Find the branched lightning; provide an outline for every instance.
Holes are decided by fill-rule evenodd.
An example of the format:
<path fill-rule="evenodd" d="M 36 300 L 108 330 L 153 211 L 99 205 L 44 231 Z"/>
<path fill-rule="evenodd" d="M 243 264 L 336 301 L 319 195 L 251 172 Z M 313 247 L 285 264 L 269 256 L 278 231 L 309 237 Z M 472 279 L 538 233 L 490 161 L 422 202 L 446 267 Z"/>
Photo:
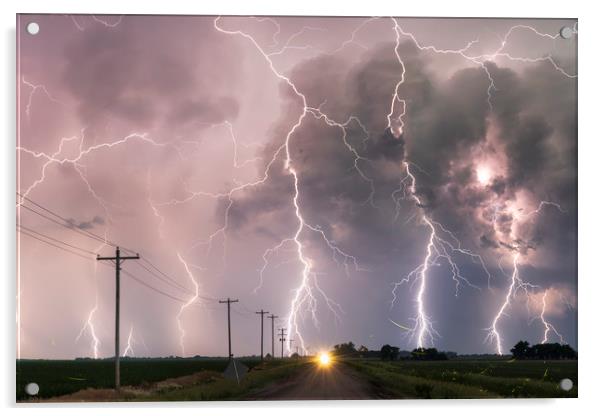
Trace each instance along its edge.
<path fill-rule="evenodd" d="M 126 357 L 127 355 L 132 356 L 135 354 L 133 348 L 134 342 L 133 333 L 134 329 L 133 325 L 131 325 L 127 340 L 127 344 L 123 352 L 122 356 Z"/>
<path fill-rule="evenodd" d="M 404 278 L 393 286 L 391 307 L 395 302 L 397 297 L 396 292 L 399 286 L 405 283 L 418 284 L 418 288 L 415 299 L 417 314 L 414 319 L 415 325 L 409 333 L 411 338 L 415 338 L 417 347 L 420 348 L 434 344 L 434 339 L 438 334 L 426 310 L 425 299 L 427 291 L 428 273 L 430 268 L 440 260 L 445 260 L 449 265 L 451 272 L 451 278 L 455 281 L 456 295 L 458 297 L 460 285 L 465 284 L 479 291 L 479 288 L 462 275 L 460 268 L 451 255 L 464 255 L 479 262 L 489 282 L 491 275 L 482 258 L 461 246 L 460 242 L 453 233 L 434 220 L 428 215 L 425 207 L 416 190 L 416 177 L 411 171 L 409 162 L 403 161 L 402 168 L 404 175 L 400 182 L 400 188 L 394 191 L 391 196 L 396 205 L 396 218 L 399 211 L 399 200 L 398 193 L 403 192 L 404 196 L 413 201 L 419 210 L 420 221 L 428 228 L 428 238 L 423 261 Z M 409 35 L 415 40 L 414 36 L 403 31 L 395 18 L 391 18 L 396 41 L 394 51 L 395 56 L 401 68 L 401 75 L 393 90 L 389 114 L 386 116 L 388 128 L 393 136 L 399 138 L 403 133 L 404 122 L 403 117 L 406 112 L 406 101 L 399 94 L 399 90 L 405 80 L 406 68 L 399 52 L 401 35 Z M 400 112 L 396 115 L 397 106 L 401 106 Z"/>
<path fill-rule="evenodd" d="M 400 180 L 399 187 L 390 195 L 395 205 L 395 220 L 399 217 L 401 199 L 411 198 L 420 209 L 421 222 L 427 226 L 429 233 L 425 257 L 422 263 L 414 269 L 403 279 L 394 286 L 392 303 L 396 301 L 396 290 L 400 284 L 412 282 L 420 284 L 416 295 L 417 313 L 414 328 L 410 333 L 414 336 L 418 347 L 423 347 L 427 339 L 432 343 L 436 332 L 425 310 L 425 296 L 427 291 L 428 269 L 440 259 L 445 259 L 451 268 L 452 278 L 456 283 L 456 296 L 461 282 L 475 288 L 467 279 L 462 276 L 459 268 L 451 257 L 451 252 L 466 255 L 477 261 L 482 267 L 488 279 L 488 287 L 491 276 L 482 258 L 468 250 L 462 249 L 458 240 L 451 232 L 429 217 L 421 200 L 416 193 L 416 179 L 410 168 L 410 162 L 405 161 L 402 168 L 404 172 Z M 538 58 L 516 57 L 505 51 L 509 39 L 512 33 L 519 30 L 531 31 L 540 37 L 556 40 L 560 36 L 543 33 L 529 26 L 519 25 L 512 26 L 501 39 L 500 46 L 491 54 L 472 55 L 469 51 L 478 40 L 471 41 L 459 49 L 443 49 L 430 45 L 423 45 L 413 34 L 402 29 L 397 19 L 391 18 L 396 39 L 394 53 L 401 68 L 401 75 L 393 91 L 389 113 L 387 117 L 388 127 L 395 137 L 399 137 L 403 134 L 404 123 L 403 118 L 406 113 L 406 102 L 399 94 L 399 90 L 405 79 L 406 68 L 399 52 L 401 36 L 408 37 L 419 50 L 439 54 L 451 54 L 460 56 L 483 69 L 489 81 L 487 92 L 487 99 L 490 109 L 493 109 L 492 96 L 497 87 L 486 63 L 499 57 L 527 63 L 542 62 L 547 61 L 564 76 L 573 78 L 577 75 L 567 73 L 550 55 Z M 498 353 L 502 354 L 501 339 L 498 329 L 498 322 L 504 314 L 517 290 L 521 289 L 527 292 L 535 286 L 523 281 L 520 277 L 519 268 L 520 249 L 517 247 L 513 259 L 513 271 L 510 284 L 504 302 L 494 319 L 488 338 L 495 341 Z M 537 214 L 545 205 L 551 205 L 561 210 L 557 204 L 543 200 L 537 209 L 526 216 Z M 577 33 L 575 26 L 572 33 Z"/>
<path fill-rule="evenodd" d="M 95 304 L 91 311 L 90 311 L 84 324 L 76 338 L 76 343 L 87 330 L 91 338 L 91 345 L 93 356 L 95 359 L 99 358 L 99 353 L 100 341 L 96 334 L 96 330 L 94 326 L 93 320 L 94 316 L 98 309 L 98 296 L 96 296 Z"/>
<path fill-rule="evenodd" d="M 373 183 L 361 169 L 358 163 L 363 159 L 346 139 L 346 128 L 353 120 L 366 132 L 362 124 L 357 117 L 351 117 L 344 123 L 336 122 L 323 113 L 320 108 L 309 107 L 306 98 L 289 78 L 277 70 L 271 58 L 271 54 L 267 53 L 251 35 L 239 30 L 228 30 L 219 25 L 221 17 L 217 17 L 214 21 L 214 28 L 223 34 L 240 36 L 248 40 L 263 57 L 274 75 L 291 89 L 301 102 L 303 107 L 298 117 L 285 136 L 283 144 L 276 149 L 267 165 L 262 178 L 254 182 L 237 186 L 224 195 L 204 195 L 213 197 L 220 196 L 225 196 L 229 199 L 225 213 L 224 226 L 210 236 L 209 243 L 217 233 L 222 233 L 226 231 L 229 211 L 233 203 L 232 195 L 238 191 L 264 183 L 268 179 L 270 170 L 279 157 L 284 156 L 284 169 L 292 178 L 294 189 L 292 204 L 297 222 L 296 228 L 292 236 L 283 239 L 275 245 L 264 252 L 259 285 L 254 291 L 260 290 L 263 279 L 263 274 L 267 267 L 268 259 L 273 253 L 289 243 L 294 245 L 297 259 L 302 268 L 299 286 L 293 292 L 289 312 L 286 319 L 286 326 L 289 336 L 296 336 L 303 352 L 307 352 L 304 339 L 300 330 L 301 312 L 304 304 L 310 313 L 315 325 L 320 324 L 317 315 L 317 300 L 319 295 L 338 321 L 341 310 L 340 305 L 333 301 L 318 285 L 317 275 L 313 270 L 313 263 L 305 252 L 302 237 L 303 232 L 312 232 L 318 235 L 333 252 L 334 259 L 338 256 L 342 258 L 346 269 L 350 260 L 357 267 L 356 258 L 347 254 L 336 246 L 320 228 L 308 224 L 304 218 L 300 203 L 299 174 L 293 163 L 290 148 L 291 137 L 301 126 L 306 117 L 310 115 L 318 119 L 322 119 L 329 126 L 341 129 L 343 136 L 343 142 L 347 148 L 354 156 L 354 167 L 362 179 L 370 183 L 372 191 L 368 197 L 367 201 L 373 204 Z M 295 33 L 280 51 L 284 51 L 294 37 L 299 36 Z"/>
<path fill-rule="evenodd" d="M 513 236 L 514 244 L 508 244 L 508 248 L 514 252 L 512 259 L 513 269 L 510 279 L 510 283 L 506 292 L 503 303 L 494 317 L 492 324 L 486 337 L 486 341 L 492 341 L 495 345 L 497 354 L 502 355 L 504 350 L 503 347 L 503 340 L 499 330 L 499 322 L 504 316 L 508 316 L 506 311 L 510 306 L 512 300 L 521 289 L 529 299 L 530 295 L 530 290 L 539 288 L 537 286 L 526 282 L 521 278 L 519 270 L 520 266 L 521 250 L 528 251 L 529 247 L 523 247 L 519 240 Z M 547 201 L 541 201 L 536 209 L 526 214 L 523 218 L 527 218 L 535 214 L 539 214 L 543 207 L 548 206 L 552 206 L 562 213 L 566 213 L 558 204 Z M 548 327 L 544 320 L 545 298 L 544 296 L 541 318 L 547 330 Z M 547 338 L 547 331 L 546 334 L 544 338 Z"/>
<path fill-rule="evenodd" d="M 181 321 L 181 317 L 185 310 L 187 308 L 199 300 L 199 284 L 190 270 L 188 263 L 184 260 L 180 253 L 177 253 L 178 258 L 183 265 L 189 278 L 191 282 L 194 287 L 194 295 L 185 303 L 181 306 L 179 312 L 176 317 L 178 328 L 180 332 L 180 345 L 183 357 L 185 355 L 185 350 L 184 341 L 186 333 Z"/>
<path fill-rule="evenodd" d="M 545 317 L 546 309 L 546 298 L 548 293 L 547 289 L 543 294 L 541 300 L 541 312 L 539 317 L 541 321 L 545 328 L 543 338 L 541 343 L 548 343 L 548 336 L 550 331 L 554 332 L 559 339 L 562 344 L 566 344 L 565 343 L 563 336 L 558 332 L 554 326 L 547 321 Z"/>

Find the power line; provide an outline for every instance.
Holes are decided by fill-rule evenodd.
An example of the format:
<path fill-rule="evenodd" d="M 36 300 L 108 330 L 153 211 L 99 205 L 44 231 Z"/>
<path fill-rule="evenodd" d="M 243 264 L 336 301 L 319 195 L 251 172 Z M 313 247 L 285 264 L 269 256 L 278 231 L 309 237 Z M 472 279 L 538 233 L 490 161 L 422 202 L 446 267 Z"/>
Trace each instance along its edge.
<path fill-rule="evenodd" d="M 109 242 L 97 237 L 89 235 L 85 232 L 80 229 L 73 226 L 73 224 L 68 225 L 48 216 L 41 213 L 30 207 L 23 205 L 20 206 L 52 222 L 68 229 L 77 233 L 93 239 L 108 245 L 113 245 L 109 243 Z"/>
<path fill-rule="evenodd" d="M 58 224 L 81 234 L 89 237 L 104 243 L 112 246 L 117 247 L 117 244 L 109 240 L 89 231 L 80 229 L 75 227 L 71 220 L 67 219 L 53 211 L 36 202 L 29 198 L 24 196 L 18 192 L 15 193 L 23 199 L 27 201 L 46 212 L 62 220 L 65 224 L 59 222 L 44 215 L 21 203 L 17 204 L 21 207 L 25 208 Z M 125 251 L 129 252 L 134 253 L 134 251 L 124 247 L 120 247 Z"/>
<path fill-rule="evenodd" d="M 118 244 L 89 231 L 80 229 L 75 226 L 73 222 L 35 201 L 17 192 L 16 192 L 18 196 L 34 205 L 44 211 L 61 220 L 61 222 L 44 214 L 39 212 L 32 208 L 21 203 L 18 205 L 52 222 L 77 233 L 105 244 L 117 247 Z M 165 277 L 170 283 L 162 279 L 146 267 L 139 263 L 139 265 L 152 275 L 165 283 L 174 287 L 174 286 L 188 294 L 192 294 L 189 289 L 177 282 L 176 280 L 160 269 L 153 263 L 144 257 L 140 259 L 146 263 L 152 268 Z M 207 296 L 199 295 L 199 297 L 205 300 L 217 302 L 219 299 Z M 135 251 L 121 246 L 122 250 L 133 254 L 137 253 Z M 77 247 L 77 248 L 92 254 L 97 254 Z"/>
<path fill-rule="evenodd" d="M 193 294 L 187 288 L 181 285 L 174 281 L 165 279 L 145 266 L 140 262 L 137 262 L 138 266 L 142 267 L 145 270 L 151 275 L 157 279 L 172 287 L 180 290 L 188 294 Z"/>
<path fill-rule="evenodd" d="M 92 260 L 92 258 L 88 257 L 69 249 L 44 240 L 38 237 L 23 230 L 19 230 L 21 234 L 26 235 L 39 241 L 45 243 L 49 245 L 78 256 L 87 260 Z"/>
<path fill-rule="evenodd" d="M 137 277 L 127 270 L 123 269 L 122 270 L 123 274 L 124 274 L 141 284 L 157 293 L 161 294 L 179 302 L 185 303 L 187 300 L 182 299 L 161 290 L 149 284 L 143 280 Z"/>
<path fill-rule="evenodd" d="M 82 248 L 52 237 L 46 235 L 29 228 L 20 224 L 17 224 L 17 226 L 26 231 L 48 239 L 64 245 L 81 251 L 86 253 L 88 254 L 95 255 L 97 254 L 93 252 Z"/>

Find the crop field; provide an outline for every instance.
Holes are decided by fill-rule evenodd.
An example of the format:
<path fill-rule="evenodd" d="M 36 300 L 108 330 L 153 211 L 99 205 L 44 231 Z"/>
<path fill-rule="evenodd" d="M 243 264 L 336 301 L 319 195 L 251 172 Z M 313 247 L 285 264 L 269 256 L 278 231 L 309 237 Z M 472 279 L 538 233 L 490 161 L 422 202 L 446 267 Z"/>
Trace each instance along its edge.
<path fill-rule="evenodd" d="M 39 398 L 48 398 L 72 393 L 87 388 L 112 388 L 114 384 L 114 362 L 110 360 L 93 360 L 18 360 L 16 364 L 16 400 L 28 399 L 24 388 L 29 382 L 36 382 L 40 386 Z M 126 386 L 138 386 L 170 378 L 188 375 L 204 370 L 222 372 L 229 362 L 225 359 L 141 359 L 125 359 L 121 361 L 120 369 L 121 373 L 121 385 Z M 240 360 L 247 366 L 251 368 L 259 362 L 255 360 Z"/>
<path fill-rule="evenodd" d="M 400 361 L 392 362 L 361 360 L 351 360 L 345 363 L 351 366 L 383 391 L 386 396 L 392 398 L 490 398 L 577 397 L 577 360 L 557 361 L 501 360 L 480 360 L 470 361 L 460 360 L 438 361 Z M 575 386 L 567 392 L 559 388 L 559 381 L 566 378 L 571 379 Z"/>

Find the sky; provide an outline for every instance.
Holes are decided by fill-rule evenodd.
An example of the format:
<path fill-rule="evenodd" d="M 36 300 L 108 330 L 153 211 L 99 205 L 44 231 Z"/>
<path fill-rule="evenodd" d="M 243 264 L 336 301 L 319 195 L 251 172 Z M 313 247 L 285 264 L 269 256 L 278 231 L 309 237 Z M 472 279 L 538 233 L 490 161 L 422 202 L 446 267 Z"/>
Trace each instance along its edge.
<path fill-rule="evenodd" d="M 260 354 L 260 309 L 275 315 L 275 329 L 286 329 L 285 352 L 314 352 L 348 340 L 375 350 L 388 343 L 408 350 L 420 346 L 467 353 L 507 353 L 518 340 L 566 342 L 577 348 L 577 23 L 573 20 L 293 17 L 18 15 L 18 77 L 17 200 L 18 245 L 17 344 L 19 358 L 111 357 L 114 352 L 115 266 L 95 256 L 114 256 L 118 244 L 124 256 L 139 253 L 141 260 L 124 260 L 121 279 L 121 354 L 133 356 L 227 355 L 227 298 L 238 299 L 231 310 L 233 355 Z M 264 350 L 271 353 L 271 322 L 266 316 Z M 27 24 L 36 21 L 41 29 L 35 36 L 26 32 Z"/>

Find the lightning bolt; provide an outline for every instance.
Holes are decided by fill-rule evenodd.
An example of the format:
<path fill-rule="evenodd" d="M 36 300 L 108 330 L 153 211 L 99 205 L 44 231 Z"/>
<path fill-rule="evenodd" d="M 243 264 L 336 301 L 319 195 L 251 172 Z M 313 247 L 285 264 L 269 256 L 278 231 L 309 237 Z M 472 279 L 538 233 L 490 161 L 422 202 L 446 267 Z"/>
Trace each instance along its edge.
<path fill-rule="evenodd" d="M 511 304 L 511 301 L 515 296 L 518 290 L 523 290 L 527 297 L 530 298 L 530 290 L 539 287 L 524 281 L 520 276 L 519 270 L 521 254 L 521 245 L 517 243 L 510 246 L 511 250 L 515 251 L 512 261 L 513 269 L 509 285 L 504 298 L 504 301 L 496 314 L 488 331 L 485 341 L 490 341 L 495 343 L 496 351 L 498 355 L 502 355 L 504 350 L 502 345 L 503 340 L 499 330 L 499 322 L 504 316 L 508 316 L 507 311 Z M 535 214 L 539 214 L 544 207 L 549 206 L 553 207 L 562 213 L 567 213 L 556 203 L 545 201 L 541 201 L 536 209 L 526 214 L 523 218 L 528 218 Z M 547 338 L 547 333 L 548 325 L 545 320 L 544 314 L 545 306 L 545 298 L 543 302 L 541 318 L 546 330 L 545 338 Z M 528 251 L 528 246 L 524 248 Z"/>
<path fill-rule="evenodd" d="M 133 348 L 134 339 L 133 338 L 133 332 L 134 328 L 131 324 L 127 340 L 127 344 L 123 352 L 122 356 L 126 357 L 127 355 L 133 356 L 135 354 Z"/>
<path fill-rule="evenodd" d="M 76 338 L 76 343 L 80 339 L 85 332 L 88 332 L 91 338 L 91 347 L 94 359 L 99 359 L 99 353 L 100 341 L 96 334 L 96 330 L 93 321 L 94 315 L 98 309 L 98 298 L 96 295 L 96 300 L 94 306 L 91 311 L 90 311 L 84 324 Z"/>
<path fill-rule="evenodd" d="M 550 331 L 554 332 L 559 339 L 562 344 L 565 344 L 564 338 L 556 329 L 553 325 L 546 321 L 545 317 L 546 309 L 546 298 L 548 293 L 548 289 L 542 294 L 541 304 L 541 308 L 540 319 L 545 328 L 543 338 L 541 343 L 548 343 L 548 335 Z"/>
<path fill-rule="evenodd" d="M 461 247 L 460 242 L 453 233 L 431 218 L 427 213 L 422 201 L 416 192 L 416 178 L 411 170 L 409 162 L 403 161 L 402 166 L 405 175 L 400 184 L 405 184 L 409 181 L 409 193 L 403 195 L 413 201 L 418 208 L 421 223 L 425 225 L 428 231 L 428 238 L 423 261 L 404 278 L 393 286 L 391 306 L 395 303 L 397 297 L 396 293 L 399 286 L 406 283 L 419 284 L 415 299 L 417 316 L 413 319 L 415 323 L 409 334 L 410 338 L 415 338 L 417 347 L 422 348 L 434 344 L 434 338 L 439 335 L 435 328 L 426 310 L 426 299 L 429 268 L 440 260 L 445 260 L 449 265 L 456 289 L 456 296 L 458 296 L 460 287 L 463 283 L 475 289 L 481 290 L 462 275 L 460 268 L 452 258 L 452 254 L 468 256 L 472 260 L 478 260 L 489 282 L 491 275 L 481 256 Z M 405 81 L 406 68 L 399 51 L 401 40 L 401 35 L 410 35 L 403 31 L 395 18 L 391 18 L 396 39 L 394 53 L 401 69 L 400 79 L 396 84 L 393 91 L 389 112 L 386 117 L 388 125 L 387 126 L 393 136 L 397 138 L 402 137 L 404 124 L 403 119 L 406 113 L 406 101 L 399 94 L 399 89 Z M 396 196 L 400 189 L 393 191 L 392 198 L 395 202 L 400 200 Z"/>
<path fill-rule="evenodd" d="M 454 252 L 468 256 L 480 263 L 488 279 L 488 287 L 491 276 L 483 260 L 480 256 L 462 248 L 457 238 L 448 230 L 428 216 L 421 200 L 416 193 L 416 179 L 410 168 L 409 162 L 405 161 L 401 164 L 405 174 L 400 181 L 400 187 L 391 195 L 396 207 L 395 221 L 399 214 L 400 207 L 399 200 L 410 197 L 420 209 L 421 222 L 426 226 L 429 233 L 423 262 L 409 273 L 404 279 L 394 285 L 392 306 L 396 299 L 396 291 L 400 284 L 412 282 L 419 285 L 415 300 L 417 312 L 413 329 L 410 333 L 416 340 L 417 347 L 424 347 L 427 341 L 432 344 L 437 333 L 425 309 L 425 298 L 427 290 L 428 269 L 440 259 L 446 260 L 452 272 L 452 278 L 456 283 L 456 297 L 461 283 L 477 288 L 461 275 L 460 269 L 450 255 Z M 511 27 L 501 40 L 500 45 L 493 53 L 477 55 L 472 55 L 468 52 L 479 39 L 468 42 L 462 49 L 443 49 L 430 45 L 424 45 L 411 33 L 404 30 L 396 18 L 391 17 L 395 34 L 395 43 L 394 54 L 401 68 L 401 74 L 392 94 L 390 110 L 386 117 L 389 129 L 394 137 L 400 138 L 403 133 L 404 123 L 403 118 L 406 114 L 407 103 L 399 94 L 399 89 L 405 81 L 406 68 L 399 51 L 402 36 L 409 38 L 419 50 L 439 54 L 452 54 L 460 56 L 483 69 L 489 81 L 487 92 L 487 101 L 491 111 L 493 107 L 491 100 L 493 92 L 497 87 L 486 63 L 499 57 L 526 63 L 542 62 L 546 61 L 566 77 L 575 78 L 577 74 L 570 74 L 560 67 L 551 55 L 537 58 L 517 57 L 505 51 L 509 39 L 513 32 L 521 30 L 530 31 L 540 37 L 556 40 L 561 34 L 552 35 L 540 32 L 532 27 L 524 25 L 516 25 Z M 527 291 L 535 286 L 521 280 L 518 268 L 520 255 L 517 251 L 513 258 L 513 271 L 505 300 L 494 319 L 488 337 L 495 341 L 498 353 L 502 354 L 501 337 L 498 330 L 498 322 L 509 306 L 511 298 L 519 288 Z M 528 215 L 536 214 L 546 205 L 552 205 L 560 209 L 557 204 L 543 200 L 537 209 Z M 409 195 L 406 191 L 409 181 Z M 575 25 L 572 33 L 577 33 Z"/>
<path fill-rule="evenodd" d="M 336 246 L 329 240 L 321 229 L 307 224 L 300 205 L 299 174 L 294 166 L 290 150 L 291 138 L 300 127 L 308 115 L 324 120 L 328 126 L 342 128 L 344 145 L 355 155 L 354 167 L 365 181 L 372 182 L 357 165 L 361 157 L 346 140 L 346 127 L 353 120 L 358 122 L 357 118 L 353 118 L 342 124 L 336 122 L 328 117 L 318 108 L 313 108 L 308 105 L 306 97 L 301 93 L 290 79 L 277 70 L 270 56 L 251 35 L 239 30 L 229 30 L 219 26 L 220 16 L 214 20 L 214 28 L 223 34 L 240 36 L 248 40 L 263 57 L 274 75 L 288 86 L 301 101 L 303 107 L 296 121 L 289 130 L 284 138 L 284 142 L 274 153 L 264 173 L 263 178 L 256 182 L 239 186 L 228 193 L 229 204 L 226 210 L 226 218 L 223 228 L 217 231 L 223 232 L 227 226 L 227 218 L 228 212 L 233 203 L 232 196 L 233 192 L 263 183 L 268 179 L 270 169 L 280 155 L 284 155 L 284 169 L 292 178 L 294 189 L 292 200 L 297 226 L 292 236 L 283 239 L 273 247 L 266 250 L 263 255 L 264 265 L 260 272 L 260 282 L 255 291 L 259 289 L 263 281 L 263 275 L 270 255 L 288 243 L 294 245 L 297 259 L 302 268 L 299 286 L 294 290 L 286 320 L 286 328 L 289 336 L 296 336 L 302 349 L 306 353 L 305 341 L 300 330 L 300 316 L 305 305 L 311 314 L 315 325 L 319 324 L 317 316 L 317 302 L 318 296 L 323 300 L 335 317 L 339 319 L 340 306 L 327 295 L 319 286 L 317 276 L 313 269 L 313 261 L 306 255 L 302 236 L 304 232 L 312 231 L 318 234 L 333 252 L 344 257 L 346 263 L 349 259 L 357 266 L 356 258 L 347 254 Z M 371 201 L 373 191 L 367 200 Z M 290 346 L 286 347 L 290 354 Z"/>
<path fill-rule="evenodd" d="M 176 317 L 177 325 L 180 332 L 180 345 L 183 357 L 185 354 L 185 350 L 184 341 L 186 333 L 181 321 L 181 317 L 185 310 L 186 309 L 193 304 L 198 301 L 199 297 L 199 284 L 191 271 L 188 264 L 181 255 L 180 253 L 177 253 L 178 258 L 183 265 L 190 280 L 194 287 L 194 295 L 185 303 L 181 307 Z"/>

